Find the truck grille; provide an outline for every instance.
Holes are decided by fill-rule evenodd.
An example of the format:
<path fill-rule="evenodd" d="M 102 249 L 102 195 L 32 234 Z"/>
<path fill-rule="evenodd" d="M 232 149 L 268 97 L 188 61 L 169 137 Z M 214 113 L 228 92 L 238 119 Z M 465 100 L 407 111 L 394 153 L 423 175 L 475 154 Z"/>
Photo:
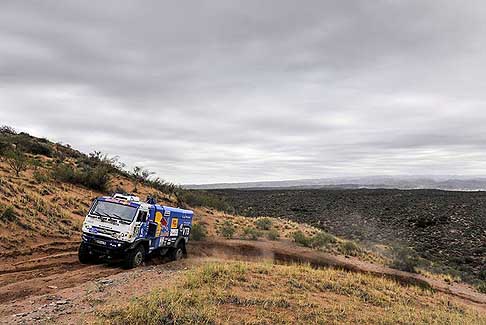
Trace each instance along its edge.
<path fill-rule="evenodd" d="M 97 227 L 96 228 L 98 234 L 102 234 L 107 235 L 113 237 L 116 235 L 114 234 L 119 234 L 117 233 L 119 232 L 111 230 Z"/>

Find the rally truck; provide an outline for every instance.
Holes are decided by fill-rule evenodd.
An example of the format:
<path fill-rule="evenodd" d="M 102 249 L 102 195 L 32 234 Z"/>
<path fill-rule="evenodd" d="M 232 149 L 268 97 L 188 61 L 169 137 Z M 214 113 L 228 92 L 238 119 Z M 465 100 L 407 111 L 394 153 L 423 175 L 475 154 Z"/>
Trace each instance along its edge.
<path fill-rule="evenodd" d="M 158 205 L 153 198 L 147 198 L 147 202 L 142 202 L 138 197 L 131 195 L 116 194 L 112 196 L 97 197 L 93 202 L 82 226 L 82 239 L 78 252 L 79 261 L 84 264 L 92 263 L 103 258 L 112 259 L 122 259 L 124 268 L 131 268 L 139 266 L 149 254 L 158 254 L 168 256 L 173 260 L 178 260 L 186 255 L 186 247 L 192 227 L 193 211 L 166 206 Z"/>

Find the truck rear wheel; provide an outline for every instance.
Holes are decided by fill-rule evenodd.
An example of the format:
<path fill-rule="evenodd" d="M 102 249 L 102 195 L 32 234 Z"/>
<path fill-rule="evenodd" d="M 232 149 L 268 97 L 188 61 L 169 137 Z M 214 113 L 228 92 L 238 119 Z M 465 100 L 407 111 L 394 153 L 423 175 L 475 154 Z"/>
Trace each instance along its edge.
<path fill-rule="evenodd" d="M 126 256 L 123 262 L 123 267 L 127 269 L 129 269 L 140 266 L 143 262 L 145 257 L 145 251 L 142 245 L 138 245 L 137 247 L 133 249 L 128 251 Z"/>
<path fill-rule="evenodd" d="M 170 258 L 172 261 L 176 261 L 182 259 L 186 254 L 184 241 L 182 239 L 177 246 L 170 251 Z"/>
<path fill-rule="evenodd" d="M 90 253 L 88 246 L 84 243 L 82 242 L 79 247 L 78 252 L 78 258 L 81 264 L 88 264 L 94 262 L 94 258 Z"/>

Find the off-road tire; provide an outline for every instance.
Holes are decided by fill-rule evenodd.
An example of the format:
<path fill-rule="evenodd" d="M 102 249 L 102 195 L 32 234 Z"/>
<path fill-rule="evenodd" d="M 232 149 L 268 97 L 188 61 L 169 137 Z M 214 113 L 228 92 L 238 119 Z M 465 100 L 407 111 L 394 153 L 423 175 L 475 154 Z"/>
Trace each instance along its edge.
<path fill-rule="evenodd" d="M 123 261 L 123 266 L 125 269 L 129 269 L 134 268 L 140 266 L 143 262 L 145 258 L 145 250 L 143 246 L 139 245 L 135 247 L 135 248 L 128 251 Z"/>
<path fill-rule="evenodd" d="M 176 261 L 181 259 L 186 256 L 186 253 L 185 244 L 183 240 L 181 240 L 176 247 L 171 249 L 169 255 L 169 256 L 172 261 Z"/>
<path fill-rule="evenodd" d="M 81 264 L 89 264 L 94 262 L 95 261 L 95 257 L 91 255 L 89 249 L 87 245 L 83 243 L 81 243 L 78 250 L 78 258 Z"/>

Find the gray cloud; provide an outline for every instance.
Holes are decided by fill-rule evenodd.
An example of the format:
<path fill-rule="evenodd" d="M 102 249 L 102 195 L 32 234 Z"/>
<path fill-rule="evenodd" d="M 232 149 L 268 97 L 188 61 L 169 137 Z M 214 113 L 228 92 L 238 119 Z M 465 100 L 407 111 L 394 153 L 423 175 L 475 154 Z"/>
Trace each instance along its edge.
<path fill-rule="evenodd" d="M 105 1 L 97 4 L 78 1 L 5 1 L 0 12 L 0 121 L 37 135 L 68 143 L 84 151 L 101 150 L 112 155 L 118 155 L 131 166 L 138 164 L 156 171 L 160 177 L 183 183 L 221 182 L 383 174 L 484 174 L 486 154 L 484 149 L 486 46 L 486 5 L 480 1 L 308 1 L 214 1 L 199 3 L 159 1 Z"/>

